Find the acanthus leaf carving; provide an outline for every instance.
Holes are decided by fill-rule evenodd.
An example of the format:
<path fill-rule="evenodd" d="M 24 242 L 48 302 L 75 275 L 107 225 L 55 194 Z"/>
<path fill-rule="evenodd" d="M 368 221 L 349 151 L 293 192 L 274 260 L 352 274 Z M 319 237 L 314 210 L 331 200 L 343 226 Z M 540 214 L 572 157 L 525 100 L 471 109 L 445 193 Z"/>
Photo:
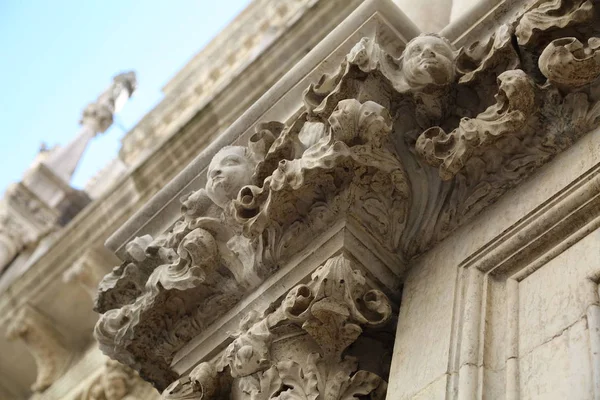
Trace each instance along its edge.
<path fill-rule="evenodd" d="M 391 243 L 387 243 L 391 249 L 397 246 L 403 223 L 406 200 L 409 195 L 409 186 L 402 165 L 397 157 L 389 138 L 392 129 L 390 116 L 383 106 L 370 101 L 363 103 L 353 99 L 340 101 L 328 120 L 328 130 L 320 128 L 320 132 L 328 132 L 297 157 L 280 161 L 277 167 L 264 181 L 262 187 L 252 186 L 243 187 L 235 203 L 236 218 L 244 225 L 244 234 L 266 243 L 270 249 L 282 249 L 293 252 L 282 233 L 288 232 L 301 217 L 307 223 L 324 223 L 323 218 L 313 219 L 309 215 L 315 212 L 322 217 L 321 210 L 328 214 L 352 212 L 352 204 L 359 205 L 355 212 L 361 212 L 360 205 L 368 204 L 364 198 L 369 192 L 365 187 L 373 189 L 370 195 L 371 203 L 381 204 L 381 217 L 370 227 L 378 237 L 389 238 Z M 334 206 L 330 200 L 345 190 L 350 190 L 350 199 L 345 203 L 341 201 Z M 267 154 L 265 160 L 279 156 L 278 150 L 286 142 L 280 141 L 275 151 Z M 393 219 L 393 224 L 386 220 L 386 212 L 400 211 Z M 276 260 L 282 257 L 281 250 L 270 256 Z M 386 189 L 390 190 L 380 199 L 376 195 Z M 294 142 L 293 134 L 289 133 L 287 143 Z M 393 225 L 399 233 L 389 235 Z M 294 204 L 293 210 L 281 206 Z M 396 203 L 397 209 L 385 203 Z M 322 208 L 317 207 L 322 204 L 330 204 Z"/>
<path fill-rule="evenodd" d="M 577 39 L 573 37 L 565 37 L 551 42 L 544 50 L 540 56 L 539 61 L 539 67 L 543 75 L 548 78 L 548 81 L 561 88 L 577 88 L 594 82 L 600 75 L 600 38 L 593 37 L 589 39 L 586 47 Z"/>
<path fill-rule="evenodd" d="M 372 371 L 361 370 L 361 355 L 348 355 L 348 348 L 359 339 L 364 329 L 383 328 L 387 326 L 392 314 L 391 304 L 384 294 L 368 287 L 363 273 L 353 268 L 353 263 L 343 254 L 330 259 L 315 271 L 307 284 L 299 285 L 292 289 L 277 308 L 263 316 L 251 314 L 242 323 L 236 338 L 225 351 L 221 358 L 209 363 L 202 363 L 191 372 L 189 377 L 175 382 L 163 394 L 163 399 L 220 399 L 218 390 L 212 390 L 229 375 L 233 378 L 231 389 L 236 398 L 254 400 L 288 399 L 309 400 L 334 399 L 351 399 L 357 396 L 370 396 L 375 399 L 384 399 L 386 386 L 383 377 Z M 189 397 L 173 397 L 178 391 Z M 378 372 L 388 374 L 383 370 Z"/>
<path fill-rule="evenodd" d="M 227 146 L 219 151 L 208 166 L 206 186 L 183 198 L 181 216 L 166 234 L 131 245 L 129 259 L 102 283 L 97 310 L 104 312 L 96 330 L 101 345 L 112 356 L 124 360 L 163 390 L 174 378 L 168 366 L 174 353 L 304 248 L 313 238 L 341 221 L 356 224 L 384 251 L 405 260 L 418 256 L 482 210 L 600 122 L 596 28 L 581 23 L 597 20 L 592 2 L 553 0 L 541 3 L 484 38 L 460 49 L 438 34 L 421 35 L 408 42 L 401 58 L 393 58 L 373 38 L 363 38 L 341 62 L 339 68 L 309 87 L 304 94 L 304 106 L 288 123 L 273 121 L 259 124 L 246 146 Z M 293 360 L 299 367 L 272 360 L 273 332 L 285 321 L 305 324 L 302 333 L 311 336 L 320 358 L 313 369 L 347 350 L 368 321 L 355 320 L 354 310 L 335 296 L 319 301 L 308 284 L 295 289 L 286 310 L 269 315 L 262 324 L 247 328 L 256 336 L 239 336 L 229 349 L 230 360 L 214 367 L 246 382 L 242 391 L 251 396 L 275 396 L 277 386 L 286 390 L 279 368 L 309 375 L 307 358 Z M 375 310 L 382 304 L 375 294 L 368 302 Z M 261 375 L 273 383 L 261 385 Z M 184 392 L 191 382 L 177 386 Z M 308 306 L 311 319 L 303 321 Z M 162 332 L 161 337 L 147 333 L 156 331 Z"/>
<path fill-rule="evenodd" d="M 536 92 L 533 81 L 521 70 L 512 70 L 505 72 L 498 76 L 498 83 L 499 91 L 496 97 L 496 103 L 472 119 L 462 118 L 458 128 L 448 134 L 439 127 L 432 127 L 421 134 L 416 143 L 416 149 L 430 164 L 440 167 L 440 177 L 445 180 L 451 179 L 461 170 L 479 147 L 485 151 L 497 141 L 511 135 L 525 135 L 525 126 L 535 110 L 536 100 Z"/>
<path fill-rule="evenodd" d="M 527 12 L 522 16 L 516 29 L 516 36 L 520 45 L 534 45 L 539 38 L 539 36 L 545 32 L 559 30 L 576 24 L 580 24 L 592 20 L 594 13 L 594 9 L 593 2 L 589 0 L 551 0 L 542 2 L 538 6 Z"/>

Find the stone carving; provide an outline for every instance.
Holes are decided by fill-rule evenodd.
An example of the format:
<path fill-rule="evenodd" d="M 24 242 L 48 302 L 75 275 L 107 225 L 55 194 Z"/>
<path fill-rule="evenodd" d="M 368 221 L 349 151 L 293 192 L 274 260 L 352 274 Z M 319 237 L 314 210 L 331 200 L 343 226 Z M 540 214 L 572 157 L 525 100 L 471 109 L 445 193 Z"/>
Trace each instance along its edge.
<path fill-rule="evenodd" d="M 103 352 L 132 367 L 141 356 L 153 362 L 139 368 L 140 374 L 160 385 L 173 378 L 168 372 L 168 364 L 174 352 L 235 303 L 248 290 L 256 286 L 274 270 L 282 259 L 291 255 L 316 232 L 323 231 L 336 215 L 349 214 L 366 222 L 365 227 L 392 249 L 398 246 L 406 213 L 408 186 L 402 167 L 390 143 L 391 119 L 386 110 L 375 102 L 341 101 L 326 123 L 309 123 L 304 127 L 277 132 L 278 124 L 268 124 L 261 127 L 247 148 L 238 146 L 224 147 L 209 165 L 206 187 L 183 199 L 182 216 L 170 232 L 155 240 L 148 236 L 136 239 L 127 246 L 127 260 L 102 280 L 95 309 L 103 314 L 96 327 L 95 334 Z M 148 330 L 155 331 L 158 317 L 165 337 L 143 335 Z M 327 202 L 342 193 L 334 208 L 323 207 Z M 294 150 L 292 159 L 282 161 L 282 152 Z M 267 176 L 261 186 L 249 185 L 263 175 Z M 273 132 L 281 133 L 276 141 Z M 360 171 L 360 178 L 351 178 Z"/>
<path fill-rule="evenodd" d="M 483 83 L 484 89 L 487 84 L 489 79 L 493 79 L 501 73 L 508 70 L 518 69 L 521 64 L 517 50 L 512 43 L 514 32 L 514 28 L 509 25 L 501 25 L 487 40 L 477 41 L 467 47 L 461 49 L 457 57 L 457 67 L 460 77 L 459 81 L 460 83 L 481 85 Z"/>
<path fill-rule="evenodd" d="M 381 291 L 369 289 L 363 274 L 354 268 L 351 261 L 342 255 L 330 259 L 313 273 L 311 281 L 293 288 L 276 309 L 263 317 L 251 313 L 242 323 L 234 341 L 225 351 L 221 358 L 213 362 L 201 364 L 192 371 L 189 377 L 175 382 L 163 392 L 163 399 L 214 399 L 229 398 L 227 391 L 231 391 L 232 397 L 240 399 L 267 399 L 284 398 L 305 399 L 328 398 L 337 399 L 365 396 L 375 399 L 385 399 L 386 383 L 383 377 L 388 373 L 384 363 L 378 362 L 376 370 L 360 369 L 366 367 L 371 369 L 368 359 L 377 359 L 383 349 L 391 344 L 385 341 L 386 334 L 381 331 L 388 323 L 392 314 L 391 303 Z M 365 332 L 372 329 L 379 330 L 372 343 L 369 339 L 370 352 L 357 351 L 351 347 L 362 339 Z M 223 384 L 225 379 L 232 379 L 230 386 Z"/>
<path fill-rule="evenodd" d="M 432 165 L 440 167 L 440 175 L 442 179 L 447 180 L 452 178 L 459 172 L 478 149 L 488 150 L 493 144 L 509 135 L 522 134 L 525 130 L 525 126 L 535 110 L 536 102 L 536 93 L 533 82 L 522 70 L 513 70 L 505 72 L 498 76 L 499 91 L 496 97 L 497 102 L 473 119 L 463 118 L 460 123 L 458 128 L 448 134 L 441 127 L 432 127 L 421 134 L 416 143 L 417 152 Z"/>
<path fill-rule="evenodd" d="M 410 41 L 403 52 L 402 67 L 405 81 L 409 89 L 414 90 L 421 90 L 430 85 L 445 85 L 454 82 L 456 73 L 455 62 L 455 51 L 451 43 L 446 39 L 440 36 L 433 34 L 424 34 Z"/>
<path fill-rule="evenodd" d="M 224 371 L 218 371 L 213 362 L 206 362 L 200 364 L 190 372 L 189 376 L 181 378 L 172 383 L 162 394 L 162 399 L 169 400 L 198 400 L 219 399 L 228 400 L 231 393 L 232 378 L 230 374 L 222 373 Z"/>
<path fill-rule="evenodd" d="M 520 45 L 534 46 L 540 40 L 540 36 L 549 32 L 560 30 L 570 26 L 590 21 L 594 15 L 594 9 L 593 2 L 589 0 L 553 0 L 543 2 L 539 5 L 523 15 L 520 20 L 516 30 L 516 36 Z"/>
<path fill-rule="evenodd" d="M 260 281 L 257 277 L 249 240 L 241 236 L 241 227 L 233 219 L 231 202 L 242 186 L 251 183 L 254 161 L 249 149 L 239 146 L 229 146 L 218 152 L 208 169 L 206 187 L 182 199 L 182 216 L 168 233 L 155 239 L 149 236 L 137 238 L 127 245 L 127 260 L 101 281 L 95 309 L 103 314 L 96 327 L 95 334 L 103 352 L 132 367 L 141 358 L 148 360 L 146 365 L 138 368 L 141 375 L 163 387 L 172 379 L 168 367 L 173 353 L 198 333 L 209 323 L 236 303 L 248 288 L 256 286 Z M 163 336 L 147 335 L 147 331 L 155 331 L 157 322 L 161 324 Z"/>
<path fill-rule="evenodd" d="M 409 195 L 408 183 L 402 166 L 393 148 L 389 138 L 392 128 L 390 115 L 381 105 L 371 102 L 362 103 L 353 99 L 340 101 L 325 124 L 313 125 L 309 129 L 318 131 L 316 143 L 304 150 L 304 146 L 299 146 L 302 130 L 291 128 L 283 132 L 266 155 L 263 167 L 278 165 L 264 180 L 262 187 L 247 186 L 242 189 L 235 203 L 236 217 L 243 225 L 245 235 L 259 242 L 257 247 L 265 249 L 261 260 L 265 263 L 275 263 L 285 257 L 285 252 L 292 254 L 302 242 L 297 235 L 301 233 L 321 231 L 329 218 L 346 213 L 357 216 L 371 233 L 380 238 L 392 249 L 397 248 L 406 213 L 406 200 Z M 283 149 L 288 149 L 288 156 L 281 160 Z M 337 196 L 344 191 L 347 196 Z"/>
<path fill-rule="evenodd" d="M 573 37 L 568 37 L 552 41 L 544 50 L 540 56 L 539 61 L 539 66 L 540 70 L 550 83 L 560 88 L 577 88 L 595 81 L 600 75 L 600 38 L 593 37 L 588 40 L 587 46 L 585 46 L 577 39 Z"/>
<path fill-rule="evenodd" d="M 157 392 L 149 385 L 139 378 L 135 372 L 129 368 L 115 361 L 108 360 L 101 374 L 78 396 L 77 400 L 134 400 L 141 399 L 148 400 L 159 397 Z"/>
<path fill-rule="evenodd" d="M 9 185 L 5 193 L 5 200 L 12 206 L 17 209 L 22 209 L 32 221 L 31 222 L 38 227 L 41 232 L 40 235 L 42 236 L 58 224 L 58 217 L 57 212 L 46 205 L 32 192 L 22 183 Z"/>
<path fill-rule="evenodd" d="M 9 185 L 0 208 L 0 271 L 7 267 L 10 263 L 22 250 L 35 244 L 58 226 L 58 217 L 55 212 L 41 202 L 39 198 L 20 183 Z"/>
<path fill-rule="evenodd" d="M 10 263 L 25 246 L 28 242 L 26 236 L 27 234 L 14 218 L 6 214 L 2 214 L 0 217 L 0 271 L 7 267 Z"/>
<path fill-rule="evenodd" d="M 208 168 L 207 176 L 206 191 L 207 196 L 216 204 L 221 208 L 225 208 L 232 200 L 236 198 L 240 189 L 251 181 L 253 171 L 255 166 L 247 155 L 247 148 L 240 146 L 229 146 L 220 150 L 212 160 Z"/>
<path fill-rule="evenodd" d="M 409 42 L 401 58 L 392 58 L 374 39 L 364 38 L 345 57 L 338 70 L 323 77 L 304 92 L 304 108 L 287 124 L 275 121 L 260 124 L 247 145 L 222 148 L 209 165 L 206 187 L 183 198 L 181 216 L 168 232 L 156 238 L 146 236 L 135 240 L 127 246 L 127 259 L 102 281 L 95 309 L 103 313 L 95 332 L 103 351 L 135 369 L 162 390 L 177 378 L 168 367 L 174 353 L 300 251 L 315 237 L 339 221 L 355 221 L 383 252 L 409 260 L 423 252 L 473 217 L 579 137 L 600 124 L 596 27 L 581 28 L 581 21 L 598 18 L 590 15 L 587 1 L 548 1 L 479 41 L 459 50 L 439 35 L 422 35 Z M 220 384 L 205 382 L 206 376 L 223 376 L 225 369 L 238 384 L 239 396 L 254 398 L 272 397 L 303 385 L 290 383 L 294 374 L 309 375 L 322 358 L 278 358 L 271 355 L 274 314 L 248 325 L 233 343 L 222 362 L 204 367 L 202 378 L 177 381 L 164 393 L 172 398 L 202 398 L 223 396 Z M 312 339 L 323 357 L 330 352 L 318 336 Z M 304 321 L 309 337 L 312 322 Z M 339 317 L 328 314 L 332 323 Z"/>
<path fill-rule="evenodd" d="M 70 355 L 68 349 L 63 345 L 64 341 L 59 334 L 53 327 L 50 321 L 31 306 L 24 306 L 16 315 L 10 319 L 7 330 L 7 339 L 12 340 L 19 339 L 23 341 L 35 359 L 37 368 L 37 377 L 35 382 L 31 388 L 34 392 L 41 392 L 47 388 L 62 375 L 70 360 Z"/>

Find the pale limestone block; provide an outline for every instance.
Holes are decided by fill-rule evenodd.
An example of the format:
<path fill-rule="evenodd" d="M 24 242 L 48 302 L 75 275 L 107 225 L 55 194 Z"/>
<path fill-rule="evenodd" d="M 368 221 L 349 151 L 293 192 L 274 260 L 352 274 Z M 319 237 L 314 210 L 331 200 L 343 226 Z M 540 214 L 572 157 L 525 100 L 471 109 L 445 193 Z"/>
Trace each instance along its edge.
<path fill-rule="evenodd" d="M 483 349 L 484 364 L 486 368 L 493 370 L 500 370 L 504 368 L 506 357 L 506 349 L 504 345 L 504 337 L 506 333 L 506 303 L 505 282 L 500 279 L 495 279 L 492 277 L 488 277 L 487 296 L 487 305 L 485 316 L 485 324 L 484 339 L 486 344 Z M 490 374 L 489 379 L 493 379 L 497 375 Z M 500 379 L 503 384 L 504 380 L 503 375 Z"/>
<path fill-rule="evenodd" d="M 483 399 L 503 399 L 507 398 L 505 385 L 506 369 L 501 369 L 497 370 L 488 368 L 484 366 L 483 371 Z"/>
<path fill-rule="evenodd" d="M 582 319 L 551 340 L 537 347 L 527 354 L 520 357 L 520 369 L 521 399 L 526 400 L 554 400 L 575 399 L 582 400 L 593 399 L 591 369 L 589 355 L 589 334 L 586 324 L 586 320 Z"/>
<path fill-rule="evenodd" d="M 412 397 L 409 398 L 412 400 L 429 400 L 446 399 L 446 389 L 448 377 L 447 375 L 443 375 L 437 379 L 432 383 L 421 391 Z M 397 399 L 396 394 L 392 392 L 388 392 L 388 400 L 393 400 Z"/>
<path fill-rule="evenodd" d="M 600 239 L 600 232 L 596 231 L 554 259 L 521 282 L 519 286 L 519 329 L 520 333 L 519 348 L 520 354 L 526 354 L 534 348 L 547 341 L 585 315 L 587 307 L 595 301 L 595 295 L 594 288 L 590 288 L 587 277 L 592 273 L 600 271 L 600 262 L 597 256 Z"/>
<path fill-rule="evenodd" d="M 429 385 L 438 377 L 447 372 L 450 343 L 450 337 L 458 260 L 455 258 L 460 255 L 460 248 L 455 247 L 454 240 L 449 240 L 431 251 L 416 263 L 409 272 L 404 288 L 395 343 L 392 367 L 390 372 L 389 393 L 395 393 L 394 399 L 409 399 Z"/>

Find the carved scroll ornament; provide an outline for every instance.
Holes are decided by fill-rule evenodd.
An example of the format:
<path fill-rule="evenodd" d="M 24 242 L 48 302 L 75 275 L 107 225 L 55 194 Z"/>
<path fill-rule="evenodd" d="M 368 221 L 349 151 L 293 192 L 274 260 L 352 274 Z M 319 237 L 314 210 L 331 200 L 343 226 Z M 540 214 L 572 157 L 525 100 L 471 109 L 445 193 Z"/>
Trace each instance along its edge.
<path fill-rule="evenodd" d="M 528 120 L 533 114 L 536 104 L 536 91 L 532 80 L 521 70 L 511 70 L 498 75 L 499 91 L 496 97 L 496 103 L 474 118 L 462 118 L 458 128 L 448 134 L 440 127 L 431 127 L 419 136 L 416 145 L 417 152 L 432 165 L 439 167 L 440 177 L 445 180 L 452 179 L 466 164 L 477 150 L 481 148 L 485 151 L 496 142 L 510 135 L 519 135 L 525 133 Z"/>
<path fill-rule="evenodd" d="M 595 81 L 600 75 L 600 38 L 593 37 L 589 39 L 586 47 L 577 39 L 573 37 L 568 37 L 552 41 L 544 50 L 540 56 L 539 61 L 540 70 L 545 77 L 547 77 L 549 82 L 562 88 L 577 88 Z"/>
<path fill-rule="evenodd" d="M 210 163 L 206 188 L 192 194 L 183 200 L 182 217 L 168 233 L 156 239 L 147 236 L 136 239 L 127 246 L 128 259 L 102 280 L 95 308 L 103 313 L 96 327 L 95 334 L 103 351 L 127 365 L 138 366 L 140 374 L 160 386 L 174 379 L 167 371 L 172 355 L 205 327 L 230 308 L 247 292 L 263 281 L 283 259 L 294 254 L 317 233 L 327 228 L 328 221 L 350 214 L 365 222 L 365 228 L 391 249 L 397 248 L 402 233 L 409 190 L 404 171 L 389 139 L 392 119 L 383 107 L 373 102 L 362 103 L 351 99 L 340 102 L 325 123 L 304 123 L 303 128 L 292 127 L 281 131 L 277 140 L 264 138 L 274 134 L 265 128 L 277 129 L 277 125 L 264 126 L 248 148 L 233 146 L 222 149 Z M 261 186 L 247 185 L 262 174 L 268 175 Z M 281 161 L 281 153 L 291 149 L 298 152 Z M 265 172 L 270 166 L 276 166 L 276 170 Z M 159 334 L 147 335 L 150 330 Z"/>

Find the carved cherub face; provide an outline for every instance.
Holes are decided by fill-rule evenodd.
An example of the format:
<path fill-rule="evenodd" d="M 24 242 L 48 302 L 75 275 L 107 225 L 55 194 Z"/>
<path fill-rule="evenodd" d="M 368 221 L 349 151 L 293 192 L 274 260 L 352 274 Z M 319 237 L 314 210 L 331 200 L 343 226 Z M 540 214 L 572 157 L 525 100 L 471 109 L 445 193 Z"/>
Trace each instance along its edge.
<path fill-rule="evenodd" d="M 408 86 L 413 89 L 418 89 L 430 84 L 444 85 L 453 82 L 455 75 L 455 57 L 454 50 L 448 41 L 436 35 L 429 34 L 427 35 L 421 35 L 409 42 L 404 52 L 403 65 L 403 70 Z"/>
<path fill-rule="evenodd" d="M 206 192 L 210 199 L 221 208 L 225 208 L 230 201 L 236 198 L 238 193 L 243 186 L 250 184 L 255 165 L 246 154 L 246 148 L 241 146 L 227 146 L 220 150 L 213 158 L 209 166 L 207 174 Z"/>

